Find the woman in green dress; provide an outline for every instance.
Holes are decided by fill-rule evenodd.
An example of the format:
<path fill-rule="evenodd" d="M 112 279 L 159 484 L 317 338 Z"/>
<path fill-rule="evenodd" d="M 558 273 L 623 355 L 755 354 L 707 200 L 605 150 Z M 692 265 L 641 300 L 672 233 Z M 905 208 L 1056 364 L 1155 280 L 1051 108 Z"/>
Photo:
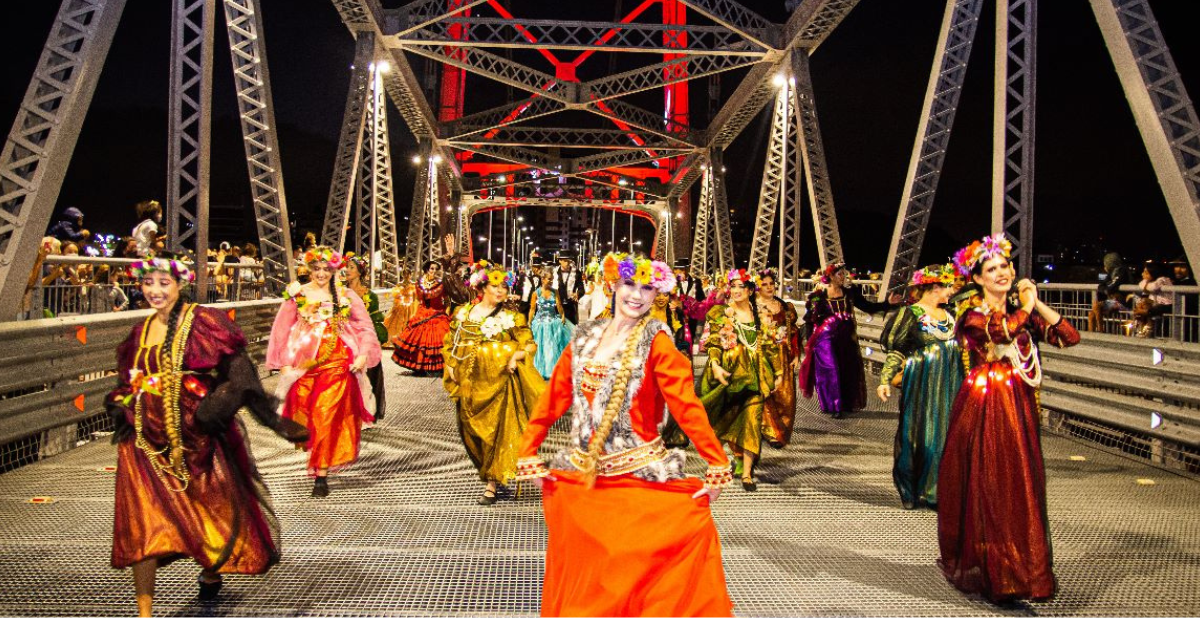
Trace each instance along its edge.
<path fill-rule="evenodd" d="M 478 502 L 482 506 L 496 503 L 498 485 L 506 485 L 515 479 L 519 446 L 531 412 L 546 385 L 534 366 L 536 346 L 524 315 L 503 308 L 516 275 L 500 267 L 482 261 L 473 266 L 468 282 L 480 297 L 474 302 L 458 306 L 450 320 L 450 331 L 445 337 L 442 351 L 445 364 L 443 383 L 456 408 L 461 438 L 468 455 L 487 487 Z"/>
<path fill-rule="evenodd" d="M 775 342 L 769 334 L 762 334 L 763 328 L 755 298 L 755 280 L 745 269 L 735 269 L 728 273 L 729 296 L 726 304 L 712 308 L 707 315 L 708 336 L 703 345 L 709 358 L 700 382 L 700 398 L 718 438 L 730 446 L 734 454 L 734 471 L 741 476 L 743 488 L 747 491 L 756 491 L 753 469 L 761 451 L 764 425 L 764 402 L 781 384 L 781 368 Z"/>
<path fill-rule="evenodd" d="M 367 259 L 348 251 L 343 258 L 350 263 L 344 266 L 345 285 L 361 297 L 372 322 L 376 335 L 382 345 L 390 339 L 384 322 L 384 316 L 381 312 L 379 298 L 366 283 L 365 279 L 370 277 L 370 266 Z M 385 389 L 383 379 L 383 364 L 379 364 L 365 371 L 372 388 L 376 402 L 374 417 L 377 423 L 384 418 L 385 406 Z"/>
<path fill-rule="evenodd" d="M 888 352 L 876 394 L 886 403 L 895 384 L 900 390 L 900 418 L 894 444 L 893 478 L 905 510 L 923 506 L 936 509 L 938 470 L 949 426 L 951 408 L 965 376 L 960 351 L 954 336 L 955 316 L 943 308 L 951 296 L 956 276 L 953 264 L 929 266 L 914 273 L 911 285 L 917 294 L 917 302 L 900 310 L 885 327 L 880 341 Z"/>

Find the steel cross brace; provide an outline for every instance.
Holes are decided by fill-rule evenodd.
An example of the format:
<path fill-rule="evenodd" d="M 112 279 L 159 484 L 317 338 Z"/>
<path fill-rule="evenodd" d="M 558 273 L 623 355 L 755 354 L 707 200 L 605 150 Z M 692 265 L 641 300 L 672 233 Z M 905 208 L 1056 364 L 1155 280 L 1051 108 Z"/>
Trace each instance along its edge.
<path fill-rule="evenodd" d="M 476 132 L 451 138 L 456 143 L 473 143 L 500 146 L 510 145 L 534 147 L 553 147 L 604 150 L 637 149 L 664 151 L 677 150 L 686 150 L 693 147 L 685 143 L 665 137 L 663 142 L 638 146 L 633 144 L 628 134 L 619 130 L 606 128 L 594 129 L 539 127 L 525 127 L 513 125 L 495 128 L 493 133 Z"/>
<path fill-rule="evenodd" d="M 1037 0 L 996 0 L 996 29 L 993 119 L 993 148 L 991 232 L 1007 232 L 1013 245 L 1012 255 L 1020 277 L 1031 277 L 1032 267 L 1035 124 L 1036 82 L 1036 30 Z"/>
<path fill-rule="evenodd" d="M 322 232 L 321 243 L 339 251 L 344 251 L 346 234 L 353 191 L 357 177 L 368 102 L 370 98 L 371 82 L 370 68 L 375 54 L 374 34 L 368 31 L 359 34 L 356 44 L 356 54 L 346 101 Z"/>

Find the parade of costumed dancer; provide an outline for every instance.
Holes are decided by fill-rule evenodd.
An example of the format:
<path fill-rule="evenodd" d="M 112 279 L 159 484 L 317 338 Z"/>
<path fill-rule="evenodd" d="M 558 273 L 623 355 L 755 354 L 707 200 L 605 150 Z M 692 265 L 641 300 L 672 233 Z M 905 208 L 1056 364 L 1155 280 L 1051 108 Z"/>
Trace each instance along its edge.
<path fill-rule="evenodd" d="M 585 291 L 578 303 L 578 315 L 580 323 L 599 318 L 608 309 L 611 302 L 611 295 L 605 285 L 598 260 L 593 259 L 586 267 L 585 274 Z"/>
<path fill-rule="evenodd" d="M 693 391 L 691 361 L 674 348 L 670 333 L 662 323 L 647 317 L 655 295 L 670 292 L 675 282 L 666 264 L 610 253 L 618 272 L 613 318 L 579 324 L 529 422 L 520 451 L 518 480 L 530 479 L 541 488 L 548 538 L 541 606 L 541 616 L 649 617 L 731 616 L 732 610 L 721 561 L 720 540 L 708 505 L 730 481 L 729 463 Z M 704 480 L 684 477 L 685 452 L 666 449 L 661 440 L 664 404 L 687 433 L 708 465 Z M 536 454 L 552 425 L 571 409 L 570 445 L 548 468 Z"/>
<path fill-rule="evenodd" d="M 730 445 L 734 458 L 734 475 L 740 475 L 744 491 L 756 491 L 757 485 L 753 478 L 754 465 L 759 457 L 765 429 L 764 420 L 765 401 L 782 385 L 783 373 L 775 340 L 764 329 L 754 294 L 757 280 L 744 269 L 734 269 L 727 274 L 729 294 L 726 304 L 709 310 L 706 323 L 709 333 L 703 347 L 709 358 L 699 382 L 699 394 L 713 429 L 721 441 Z"/>
<path fill-rule="evenodd" d="M 828 265 L 819 281 L 822 286 L 809 294 L 804 318 L 807 340 L 805 355 L 800 368 L 799 382 L 806 398 L 811 398 L 815 388 L 822 411 L 839 419 L 866 406 L 866 382 L 854 311 L 855 307 L 869 314 L 880 313 L 896 307 L 903 300 L 899 294 L 892 294 L 886 304 L 867 300 L 853 284 L 853 275 L 842 262 Z"/>
<path fill-rule="evenodd" d="M 524 316 L 504 307 L 516 279 L 515 274 L 483 260 L 473 266 L 468 280 L 480 297 L 476 303 L 460 306 L 451 317 L 451 327 L 444 345 L 445 369 L 442 381 L 456 408 L 461 438 L 470 458 L 486 488 L 478 503 L 487 506 L 497 502 L 498 484 L 508 486 L 516 477 L 519 444 L 531 412 L 545 388 L 544 381 L 534 368 L 534 358 L 537 348 Z"/>
<path fill-rule="evenodd" d="M 187 556 L 200 564 L 199 598 L 213 600 L 221 589 L 221 574 L 261 574 L 280 559 L 280 531 L 267 490 L 248 448 L 246 431 L 236 413 L 245 404 L 259 421 L 292 443 L 308 439 L 306 428 L 276 414 L 276 401 L 264 392 L 256 369 L 246 353 L 246 338 L 225 312 L 185 302 L 180 293 L 195 278 L 185 263 L 156 257 L 132 264 L 131 271 L 154 314 L 137 324 L 117 349 L 118 387 L 106 397 L 106 408 L 116 422 L 117 463 L 111 564 L 116 569 L 132 567 L 139 615 L 151 616 L 157 568 Z"/>
<path fill-rule="evenodd" d="M 533 292 L 534 297 L 528 320 L 537 349 L 534 365 L 538 372 L 544 379 L 549 378 L 559 358 L 571 339 L 575 326 L 567 320 L 562 302 L 550 285 L 551 273 L 543 270 L 541 286 Z"/>
<path fill-rule="evenodd" d="M 431 372 L 440 372 L 443 368 L 442 343 L 449 328 L 449 319 L 446 313 L 445 287 L 442 278 L 442 264 L 434 259 L 423 264 L 422 273 L 416 284 L 417 308 L 402 334 L 392 339 L 394 349 L 391 359 L 397 364 L 412 371 L 414 376 L 424 376 Z"/>
<path fill-rule="evenodd" d="M 305 450 L 309 451 L 308 474 L 315 477 L 312 497 L 326 497 L 330 492 L 327 475 L 358 460 L 362 424 L 373 422 L 374 396 L 366 371 L 380 362 L 381 349 L 373 324 L 360 297 L 335 280 L 335 275 L 344 262 L 340 254 L 324 245 L 307 250 L 303 259 L 310 272 L 311 281 L 303 285 L 295 281 L 287 287 L 282 304 L 273 324 L 266 359 L 267 368 L 281 370 L 276 387 L 276 396 L 283 400 L 282 414 L 306 425 L 310 434 Z"/>
<path fill-rule="evenodd" d="M 782 448 L 790 442 L 796 411 L 796 372 L 800 359 L 800 333 L 797 314 L 794 305 L 776 297 L 778 286 L 775 270 L 767 269 L 760 272 L 756 299 L 764 333 L 771 337 L 778 353 L 777 363 L 781 374 L 778 386 L 764 402 L 762 436 L 774 448 Z"/>
<path fill-rule="evenodd" d="M 677 291 L 686 308 L 689 304 L 704 303 L 706 296 L 701 281 L 690 276 L 690 258 L 681 258 L 676 260 L 673 270 L 677 280 Z M 697 338 L 697 327 L 705 320 L 707 311 L 701 314 L 687 313 L 687 336 L 688 340 Z"/>
<path fill-rule="evenodd" d="M 1046 502 L 1046 480 L 1040 441 L 1038 392 L 1042 375 L 1037 343 L 1044 342 L 1063 348 L 1079 343 L 1079 333 L 1065 318 L 1038 298 L 1037 285 L 1027 278 L 1016 281 L 1016 295 L 1011 293 L 1016 275 L 1010 261 L 1012 244 L 1001 233 L 976 241 L 955 255 L 955 265 L 981 289 L 957 322 L 956 335 L 968 372 L 954 403 L 938 478 L 938 529 L 942 572 L 958 590 L 981 594 L 996 604 L 1018 599 L 1046 599 L 1056 594 Z"/>
<path fill-rule="evenodd" d="M 377 339 L 381 345 L 388 341 L 388 332 L 384 323 L 384 317 L 381 311 L 379 298 L 365 282 L 370 278 L 370 265 L 367 259 L 348 251 L 343 258 L 344 262 L 343 271 L 346 286 L 361 298 L 372 322 Z M 375 399 L 373 415 L 376 420 L 383 418 L 385 413 L 385 392 L 383 367 L 381 362 L 367 369 L 366 373 Z"/>
<path fill-rule="evenodd" d="M 416 289 L 415 285 L 410 278 L 410 271 L 406 268 L 400 267 L 400 280 L 393 291 L 393 305 L 383 323 L 387 332 L 388 338 L 384 347 L 392 347 L 392 339 L 400 336 L 417 308 Z"/>
<path fill-rule="evenodd" d="M 929 266 L 914 272 L 911 284 L 917 298 L 915 303 L 902 308 L 884 328 L 880 341 L 887 353 L 876 392 L 882 401 L 889 401 L 892 386 L 899 388 L 899 424 L 894 443 L 893 479 L 905 510 L 925 506 L 936 510 L 938 472 L 950 420 L 951 408 L 964 379 L 960 349 L 955 338 L 955 316 L 944 308 L 954 291 L 957 274 L 953 264 Z"/>

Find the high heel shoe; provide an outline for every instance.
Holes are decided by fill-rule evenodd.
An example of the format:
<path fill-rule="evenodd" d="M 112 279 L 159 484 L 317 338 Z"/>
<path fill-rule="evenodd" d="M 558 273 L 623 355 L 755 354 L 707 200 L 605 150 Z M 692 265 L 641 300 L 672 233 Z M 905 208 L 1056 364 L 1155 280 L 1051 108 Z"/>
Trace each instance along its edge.
<path fill-rule="evenodd" d="M 496 491 L 489 488 L 485 490 L 483 494 L 477 502 L 478 505 L 485 506 L 489 506 L 495 504 L 497 500 Z"/>

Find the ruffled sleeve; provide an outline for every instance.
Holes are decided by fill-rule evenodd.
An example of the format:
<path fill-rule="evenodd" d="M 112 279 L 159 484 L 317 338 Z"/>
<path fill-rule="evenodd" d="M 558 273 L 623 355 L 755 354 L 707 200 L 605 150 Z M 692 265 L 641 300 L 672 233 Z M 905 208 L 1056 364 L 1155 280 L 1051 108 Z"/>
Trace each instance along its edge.
<path fill-rule="evenodd" d="M 658 388 L 664 398 L 671 415 L 689 438 L 699 454 L 709 465 L 706 477 L 706 487 L 722 487 L 730 482 L 729 462 L 721 444 L 711 427 L 706 411 L 694 392 L 691 360 L 676 349 L 669 335 L 662 333 L 654 336 L 648 362 L 648 372 L 653 374 Z"/>
<path fill-rule="evenodd" d="M 1033 313 L 1031 317 L 1031 325 L 1038 341 L 1052 344 L 1061 348 L 1073 346 L 1080 342 L 1080 335 L 1071 323 L 1064 317 L 1060 316 L 1060 320 L 1055 325 L 1050 325 L 1037 313 Z"/>
<path fill-rule="evenodd" d="M 282 303 L 272 326 L 266 357 L 266 366 L 270 369 L 277 370 L 290 365 L 288 354 L 288 339 L 291 331 L 297 321 L 298 314 L 295 301 L 291 299 L 285 299 Z"/>
<path fill-rule="evenodd" d="M 545 390 L 533 409 L 522 437 L 518 463 L 518 480 L 530 479 L 548 474 L 537 453 L 551 426 L 566 413 L 572 402 L 573 390 L 572 346 L 568 345 L 560 357 Z"/>
<path fill-rule="evenodd" d="M 379 364 L 381 357 L 381 346 L 378 338 L 375 333 L 373 322 L 361 298 L 354 291 L 347 291 L 346 294 L 350 301 L 350 320 L 344 330 L 352 335 L 356 344 L 357 357 L 362 356 L 366 358 L 366 367 L 373 367 Z"/>
<path fill-rule="evenodd" d="M 188 339 L 187 353 L 185 359 L 185 366 L 189 369 L 200 371 L 216 368 L 224 357 L 238 354 L 246 347 L 247 343 L 241 329 L 228 317 L 228 312 L 197 305 L 194 309 L 191 333 Z"/>
<path fill-rule="evenodd" d="M 127 338 L 116 348 L 118 386 L 105 397 L 105 404 L 112 416 L 119 421 L 123 421 L 132 424 L 131 411 L 123 406 L 121 401 L 132 393 L 129 371 L 134 368 L 134 361 L 144 321 L 133 327 Z"/>
<path fill-rule="evenodd" d="M 917 321 L 916 316 L 911 307 L 906 307 L 898 313 L 890 326 L 885 327 L 885 336 L 881 338 L 881 344 L 888 353 L 880 375 L 880 383 L 890 385 L 894 377 L 903 370 L 906 361 L 916 340 L 917 330 Z"/>
<path fill-rule="evenodd" d="M 706 324 L 708 327 L 709 333 L 704 345 L 704 349 L 709 358 L 708 366 L 720 366 L 724 369 L 730 369 L 721 364 L 724 351 L 722 344 L 721 337 L 719 333 L 724 325 L 724 315 L 718 311 L 710 311 L 706 317 Z M 711 369 L 711 367 L 706 366 L 706 369 Z"/>

